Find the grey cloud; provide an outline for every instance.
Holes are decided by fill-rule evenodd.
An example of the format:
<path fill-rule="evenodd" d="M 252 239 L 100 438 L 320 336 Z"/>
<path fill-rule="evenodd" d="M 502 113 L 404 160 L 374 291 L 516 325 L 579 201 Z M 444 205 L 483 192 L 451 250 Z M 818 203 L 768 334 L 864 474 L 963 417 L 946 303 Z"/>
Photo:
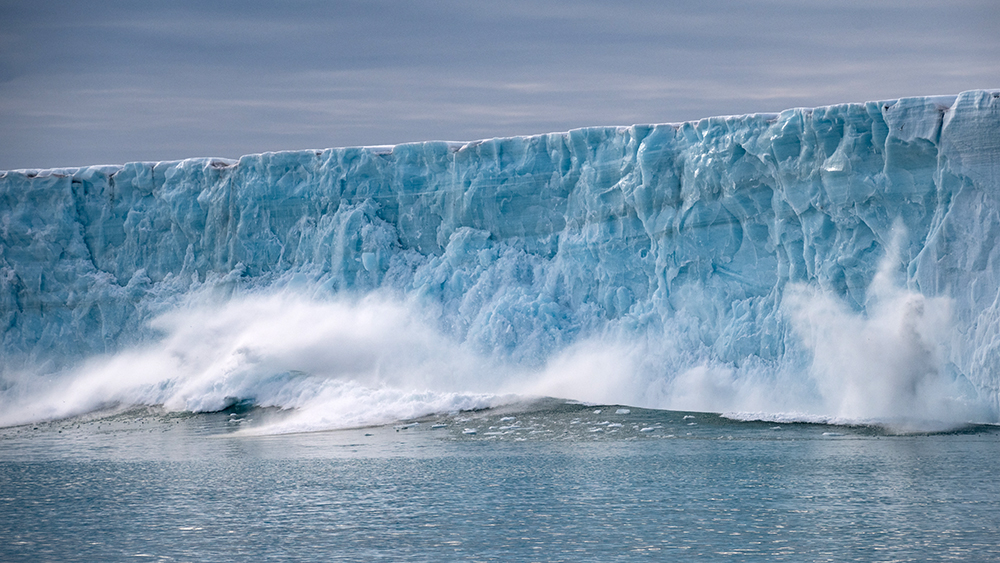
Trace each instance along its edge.
<path fill-rule="evenodd" d="M 702 3 L 525 1 L 483 3 L 442 0 L 423 2 L 181 2 L 0 2 L 0 165 L 0 169 L 179 158 L 198 155 L 231 156 L 268 150 L 526 134 L 590 125 L 689 120 L 707 116 L 913 95 L 956 92 L 969 88 L 998 86 L 998 13 L 992 2 L 968 0 L 939 5 L 931 2 L 820 2 L 707 0 Z"/>

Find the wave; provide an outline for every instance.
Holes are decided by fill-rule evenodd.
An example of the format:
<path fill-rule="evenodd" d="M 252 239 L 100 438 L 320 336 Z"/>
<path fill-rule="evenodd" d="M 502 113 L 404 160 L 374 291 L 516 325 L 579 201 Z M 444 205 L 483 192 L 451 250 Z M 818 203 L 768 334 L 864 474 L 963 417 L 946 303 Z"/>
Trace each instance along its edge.
<path fill-rule="evenodd" d="M 540 397 L 556 397 L 588 403 L 703 412 L 754 412 L 752 419 L 840 424 L 890 424 L 916 412 L 933 427 L 991 420 L 988 407 L 947 375 L 943 360 L 950 330 L 948 300 L 930 299 L 891 285 L 888 271 L 881 272 L 868 314 L 854 313 L 832 294 L 804 286 L 790 289 L 783 307 L 805 349 L 814 351 L 804 369 L 796 363 L 755 361 L 738 366 L 713 360 L 706 349 L 694 354 L 675 338 L 676 326 L 639 330 L 627 325 L 612 325 L 555 352 L 541 362 L 522 362 L 477 352 L 471 344 L 441 330 L 433 308 L 380 293 L 322 299 L 286 287 L 215 301 L 212 291 L 189 296 L 189 302 L 151 320 L 156 339 L 116 353 L 91 357 L 77 366 L 43 377 L 29 372 L 8 380 L 0 400 L 0 426 L 73 416 L 114 405 L 160 405 L 171 411 L 214 412 L 241 402 L 295 411 L 260 432 L 269 433 L 301 432 L 383 424 L 432 414 L 494 407 Z"/>

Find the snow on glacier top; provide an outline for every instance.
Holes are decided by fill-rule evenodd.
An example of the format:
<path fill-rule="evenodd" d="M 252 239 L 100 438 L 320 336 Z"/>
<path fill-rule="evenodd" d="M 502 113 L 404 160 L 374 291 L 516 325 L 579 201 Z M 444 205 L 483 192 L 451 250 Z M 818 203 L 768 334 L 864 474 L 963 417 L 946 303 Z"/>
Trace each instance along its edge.
<path fill-rule="evenodd" d="M 612 128 L 622 132 L 639 127 L 669 126 L 676 129 L 688 124 L 695 125 L 706 121 L 729 120 L 743 118 L 758 118 L 772 121 L 778 119 L 780 115 L 790 112 L 812 113 L 816 111 L 845 106 L 855 106 L 872 104 L 892 107 L 901 101 L 918 100 L 934 103 L 942 108 L 950 109 L 961 94 L 951 95 L 916 96 L 904 98 L 841 103 L 824 106 L 787 108 L 781 112 L 760 112 L 756 113 L 710 116 L 695 120 L 683 122 L 651 123 L 639 123 L 628 126 L 619 125 L 582 127 L 560 132 L 540 133 L 498 138 L 486 138 L 469 141 L 429 140 L 396 144 L 331 147 L 323 149 L 309 149 L 278 151 L 244 155 L 236 159 L 221 157 L 196 157 L 167 161 L 142 161 L 143 165 L 153 167 L 178 164 L 184 162 L 196 162 L 214 166 L 223 163 L 227 166 L 236 165 L 243 157 L 255 157 L 264 154 L 272 154 L 314 152 L 320 153 L 327 150 L 337 150 L 349 148 L 358 148 L 368 150 L 377 155 L 390 155 L 398 146 L 419 145 L 429 143 L 445 143 L 453 153 L 491 140 L 510 139 L 525 139 L 548 135 L 567 135 L 575 131 Z M 55 175 L 73 175 L 84 169 L 98 169 L 110 175 L 125 164 L 104 164 L 48 169 L 29 168 L 0 171 L 0 177 L 10 172 L 28 175 L 44 176 Z M 980 90 L 989 93 L 1000 94 L 1000 88 Z"/>

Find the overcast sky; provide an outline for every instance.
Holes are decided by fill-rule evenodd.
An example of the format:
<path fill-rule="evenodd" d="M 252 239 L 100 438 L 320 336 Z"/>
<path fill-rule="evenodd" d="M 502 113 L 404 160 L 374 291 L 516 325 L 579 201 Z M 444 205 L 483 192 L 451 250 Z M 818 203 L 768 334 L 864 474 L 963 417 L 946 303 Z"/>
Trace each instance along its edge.
<path fill-rule="evenodd" d="M 88 1 L 0 0 L 0 169 L 71 166 L 207 156 L 233 157 L 265 151 L 395 143 L 435 139 L 463 140 L 567 130 L 581 126 L 685 121 L 702 117 L 1000 87 L 1000 3 L 995 0 L 767 1 L 707 0 L 684 1 L 389 1 Z"/>

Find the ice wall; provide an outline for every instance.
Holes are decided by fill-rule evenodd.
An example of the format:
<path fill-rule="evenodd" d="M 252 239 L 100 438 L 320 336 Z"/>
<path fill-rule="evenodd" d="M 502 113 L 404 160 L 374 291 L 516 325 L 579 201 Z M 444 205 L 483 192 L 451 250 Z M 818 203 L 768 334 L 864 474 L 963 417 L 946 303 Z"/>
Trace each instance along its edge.
<path fill-rule="evenodd" d="M 227 297 L 299 288 L 318 299 L 377 291 L 433 310 L 439 330 L 468 350 L 516 365 L 543 365 L 563 349 L 598 334 L 668 343 L 672 357 L 740 369 L 750 364 L 807 373 L 830 334 L 813 306 L 823 296 L 839 314 L 875 320 L 875 304 L 893 301 L 872 288 L 893 287 L 903 295 L 901 330 L 926 353 L 942 355 L 937 370 L 997 411 L 1000 381 L 1000 92 L 974 91 L 958 95 L 788 110 L 778 114 L 717 117 L 691 123 L 574 130 L 570 132 L 459 144 L 439 142 L 252 155 L 233 161 L 207 159 L 0 173 L 0 359 L 5 373 L 55 371 L 94 354 L 115 352 L 156 336 L 147 321 L 185 302 L 194 293 Z M 922 326 L 939 321 L 949 326 L 930 346 Z M 687 369 L 674 362 L 659 367 L 663 381 L 673 381 Z"/>

